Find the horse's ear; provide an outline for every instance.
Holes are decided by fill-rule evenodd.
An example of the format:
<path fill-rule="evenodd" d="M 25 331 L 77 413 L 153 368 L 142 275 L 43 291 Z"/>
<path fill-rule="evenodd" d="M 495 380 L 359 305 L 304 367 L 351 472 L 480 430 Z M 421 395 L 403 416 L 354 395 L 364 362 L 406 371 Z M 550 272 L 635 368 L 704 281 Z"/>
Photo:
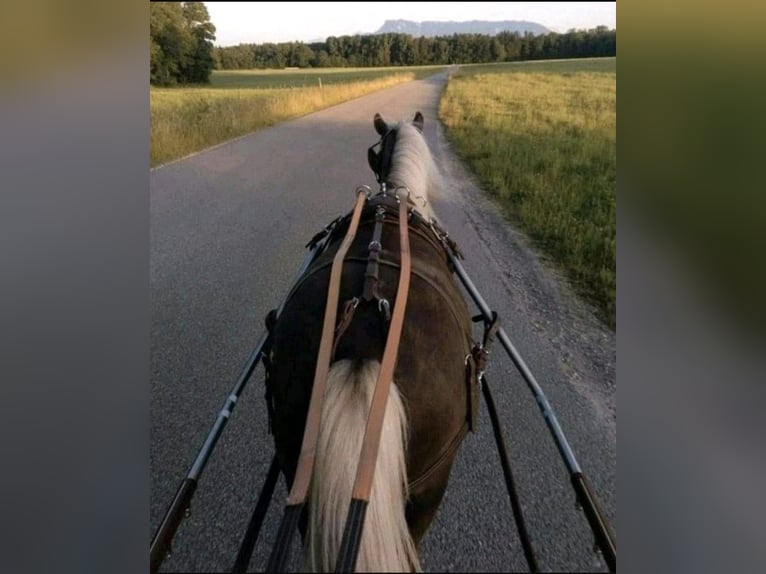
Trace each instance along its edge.
<path fill-rule="evenodd" d="M 374 126 L 378 134 L 382 136 L 388 131 L 388 126 L 379 113 L 376 113 L 374 117 Z"/>
<path fill-rule="evenodd" d="M 424 119 L 423 115 L 418 111 L 415 115 L 413 122 L 413 124 L 418 130 L 422 132 L 423 131 Z"/>

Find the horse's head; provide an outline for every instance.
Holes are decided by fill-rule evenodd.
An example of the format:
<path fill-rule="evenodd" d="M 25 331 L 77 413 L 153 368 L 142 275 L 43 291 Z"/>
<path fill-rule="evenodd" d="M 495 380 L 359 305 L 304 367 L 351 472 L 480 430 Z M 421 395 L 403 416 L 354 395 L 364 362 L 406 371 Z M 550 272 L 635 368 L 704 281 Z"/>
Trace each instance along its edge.
<path fill-rule="evenodd" d="M 427 216 L 432 215 L 428 201 L 431 192 L 435 191 L 441 184 L 441 178 L 423 133 L 424 116 L 418 111 L 412 121 L 401 121 L 395 124 L 388 124 L 379 113 L 375 114 L 373 122 L 376 131 L 382 138 L 368 149 L 368 162 L 380 183 L 385 183 L 388 189 L 392 191 L 401 185 L 410 191 L 410 201 Z"/>

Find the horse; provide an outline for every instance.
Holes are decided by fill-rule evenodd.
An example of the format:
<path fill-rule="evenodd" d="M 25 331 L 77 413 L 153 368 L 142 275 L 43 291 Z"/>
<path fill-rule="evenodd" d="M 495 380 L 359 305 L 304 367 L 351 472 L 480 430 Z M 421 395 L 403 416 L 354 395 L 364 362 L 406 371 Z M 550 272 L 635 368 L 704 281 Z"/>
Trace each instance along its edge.
<path fill-rule="evenodd" d="M 327 380 L 307 508 L 299 525 L 304 542 L 304 567 L 310 571 L 331 571 L 338 555 L 370 403 L 384 351 L 388 326 L 384 301 L 395 307 L 400 263 L 400 240 L 395 216 L 386 220 L 380 238 L 380 262 L 374 301 L 359 300 L 368 267 L 376 210 L 395 210 L 394 201 L 406 201 L 411 212 L 409 230 L 412 272 L 396 366 L 387 401 L 371 494 L 356 566 L 357 571 L 421 571 L 417 548 L 432 522 L 445 492 L 454 459 L 470 427 L 471 402 L 476 400 L 477 379 L 468 375 L 466 365 L 473 346 L 471 317 L 450 268 L 429 199 L 442 185 L 442 177 L 423 134 L 424 118 L 419 111 L 412 120 L 390 124 L 376 113 L 372 123 L 381 140 L 368 151 L 368 161 L 384 191 L 367 200 L 355 237 L 344 259 L 337 316 L 341 317 L 349 302 L 357 299 L 352 320 L 337 332 Z M 270 328 L 273 342 L 268 356 L 267 397 L 277 459 L 288 488 L 292 488 L 304 433 L 328 294 L 330 267 L 349 223 L 347 215 L 288 295 L 277 320 Z"/>

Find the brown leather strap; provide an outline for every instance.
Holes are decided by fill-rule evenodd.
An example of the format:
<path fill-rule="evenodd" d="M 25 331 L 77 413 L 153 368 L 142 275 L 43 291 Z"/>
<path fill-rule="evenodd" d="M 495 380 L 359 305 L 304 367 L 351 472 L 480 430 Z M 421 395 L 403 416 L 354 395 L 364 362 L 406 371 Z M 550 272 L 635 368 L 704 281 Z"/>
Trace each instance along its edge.
<path fill-rule="evenodd" d="M 343 264 L 345 256 L 355 237 L 364 204 L 367 197 L 362 193 L 358 193 L 351 221 L 346 235 L 334 258 L 331 272 L 321 338 L 312 390 L 301 449 L 293 485 L 287 500 L 288 505 L 302 504 L 306 500 L 313 470 L 322 409 L 332 351 Z"/>
<path fill-rule="evenodd" d="M 408 211 L 406 199 L 400 202 L 399 223 L 401 254 L 401 268 L 395 303 L 383 357 L 371 404 L 360 455 L 352 499 L 369 501 L 384 418 L 389 393 L 397 358 L 409 288 L 411 263 L 408 229 Z"/>

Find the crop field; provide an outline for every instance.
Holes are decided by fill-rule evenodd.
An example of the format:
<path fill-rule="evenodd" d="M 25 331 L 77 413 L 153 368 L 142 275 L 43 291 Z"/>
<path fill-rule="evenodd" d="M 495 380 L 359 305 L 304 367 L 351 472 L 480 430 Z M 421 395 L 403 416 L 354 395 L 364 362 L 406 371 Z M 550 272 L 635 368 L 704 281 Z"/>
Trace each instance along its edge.
<path fill-rule="evenodd" d="M 155 166 L 255 130 L 310 113 L 400 83 L 437 73 L 442 67 L 425 66 L 405 68 L 376 68 L 348 69 L 213 71 L 210 86 L 198 87 L 150 88 L 150 165 Z"/>
<path fill-rule="evenodd" d="M 520 225 L 552 259 L 565 270 L 576 288 L 598 307 L 605 322 L 614 328 L 616 318 L 616 58 L 599 58 L 462 66 L 452 77 L 440 102 L 440 116 L 459 155 L 468 163 L 483 185 L 499 202 L 510 219 Z"/>

